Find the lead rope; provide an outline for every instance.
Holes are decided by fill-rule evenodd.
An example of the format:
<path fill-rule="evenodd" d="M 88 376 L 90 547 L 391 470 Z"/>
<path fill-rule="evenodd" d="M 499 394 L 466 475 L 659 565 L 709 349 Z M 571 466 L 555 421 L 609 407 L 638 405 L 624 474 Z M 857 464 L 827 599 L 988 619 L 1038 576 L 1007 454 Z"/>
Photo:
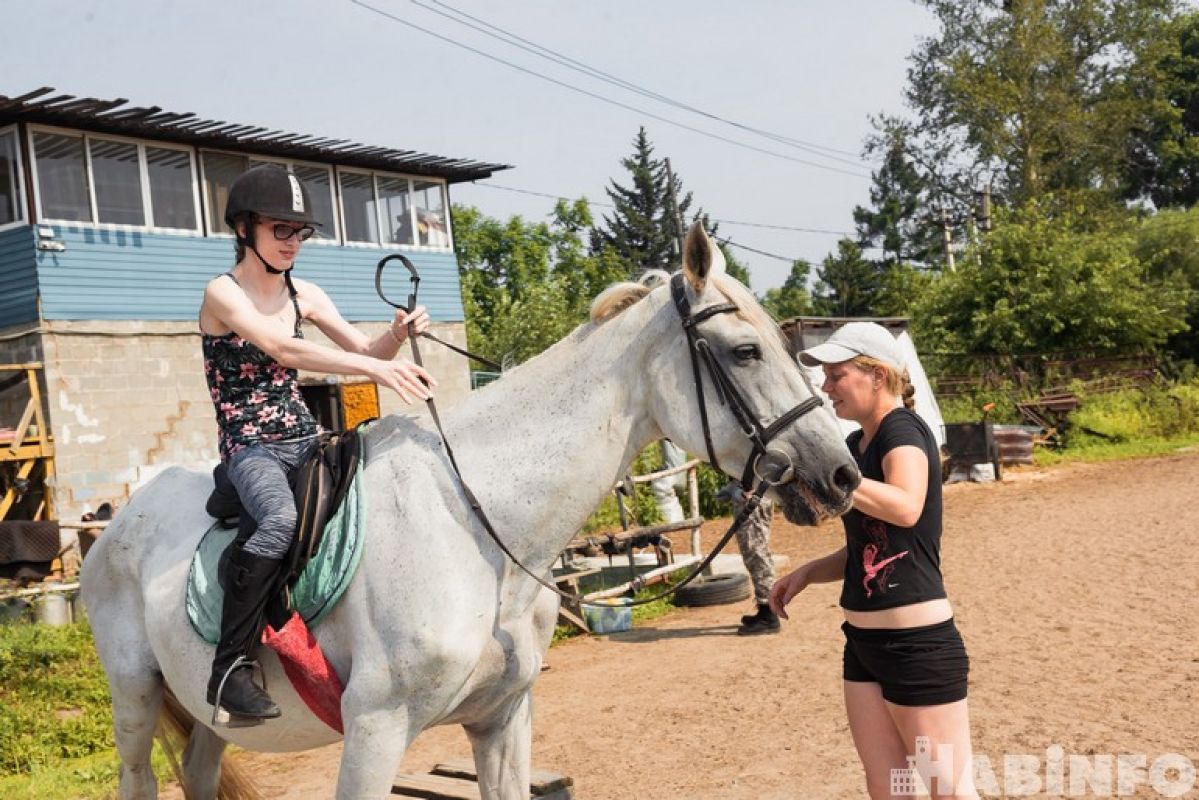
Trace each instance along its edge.
<path fill-rule="evenodd" d="M 431 396 L 426 403 L 467 501 L 490 537 L 510 561 L 543 587 L 572 603 L 595 607 L 608 607 L 601 603 L 585 601 L 564 591 L 535 573 L 516 557 L 498 535 L 476 496 L 466 482 L 443 428 L 434 400 Z M 748 498 L 744 507 L 735 517 L 733 523 L 710 553 L 679 583 L 663 592 L 650 597 L 625 603 L 624 607 L 638 606 L 654 602 L 670 596 L 691 582 L 708 567 L 737 531 L 760 505 L 765 492 L 769 490 L 771 481 L 763 479 Z M 396 308 L 404 308 L 389 300 L 383 293 L 381 287 L 381 276 L 386 263 L 398 259 L 409 271 L 413 290 L 409 293 L 407 310 L 410 314 L 415 308 L 420 278 L 415 267 L 408 258 L 400 254 L 393 254 L 382 259 L 377 265 L 376 278 L 377 294 L 388 304 Z M 408 322 L 407 327 L 415 363 L 423 369 L 423 363 L 413 322 Z M 640 577 L 630 583 L 630 590 L 637 591 L 645 585 Z"/>

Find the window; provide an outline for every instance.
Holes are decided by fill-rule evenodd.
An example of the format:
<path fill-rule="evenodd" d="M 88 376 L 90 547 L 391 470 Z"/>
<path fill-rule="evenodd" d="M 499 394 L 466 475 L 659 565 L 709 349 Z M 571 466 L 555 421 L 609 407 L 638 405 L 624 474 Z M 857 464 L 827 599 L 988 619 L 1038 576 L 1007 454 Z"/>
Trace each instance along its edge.
<path fill-rule="evenodd" d="M 416 210 L 418 239 L 417 244 L 435 247 L 449 247 L 450 243 L 446 215 L 443 187 L 441 183 L 424 181 L 414 181 L 413 189 L 414 205 Z"/>
<path fill-rule="evenodd" d="M 191 156 L 187 149 L 79 134 L 36 130 L 31 134 L 40 218 L 52 220 L 196 230 L 198 218 Z"/>
<path fill-rule="evenodd" d="M 98 222 L 141 226 L 146 224 L 137 144 L 91 139 L 88 143 L 94 179 L 97 218 Z"/>
<path fill-rule="evenodd" d="M 191 156 L 188 151 L 146 146 L 145 151 L 146 166 L 154 225 L 158 227 L 194 230 L 198 228 L 192 176 Z"/>
<path fill-rule="evenodd" d="M 18 159 L 16 131 L 11 129 L 0 133 L 0 226 L 23 220 L 24 212 L 20 190 L 20 170 Z"/>
<path fill-rule="evenodd" d="M 347 242 L 415 245 L 448 248 L 450 243 L 445 217 L 446 206 L 443 184 L 437 182 L 414 180 L 405 177 L 344 171 L 338 170 Z"/>
<path fill-rule="evenodd" d="M 368 174 L 350 173 L 340 172 L 339 177 L 342 199 L 346 242 L 360 242 L 379 243 L 379 227 L 372 176 Z"/>
<path fill-rule="evenodd" d="M 385 225 L 384 230 L 388 231 L 387 242 L 397 244 L 415 244 L 411 211 L 409 189 L 409 181 L 405 178 L 394 178 L 378 176 L 375 180 L 378 192 L 379 204 Z"/>
<path fill-rule="evenodd" d="M 91 222 L 92 218 L 83 136 L 45 133 L 34 133 L 33 140 L 41 216 L 61 220 Z"/>
<path fill-rule="evenodd" d="M 224 213 L 230 187 L 236 178 L 250 167 L 248 157 L 209 152 L 203 152 L 202 157 L 208 216 L 209 233 L 230 232 L 224 222 Z"/>
<path fill-rule="evenodd" d="M 260 159 L 215 152 L 203 152 L 205 182 L 211 232 L 230 232 L 224 223 L 224 213 L 230 187 L 237 177 L 250 168 L 264 164 L 276 164 L 293 173 L 306 188 L 312 205 L 311 212 L 315 221 L 321 223 L 316 228 L 316 238 L 336 241 L 337 231 L 330 172 L 329 167 Z"/>

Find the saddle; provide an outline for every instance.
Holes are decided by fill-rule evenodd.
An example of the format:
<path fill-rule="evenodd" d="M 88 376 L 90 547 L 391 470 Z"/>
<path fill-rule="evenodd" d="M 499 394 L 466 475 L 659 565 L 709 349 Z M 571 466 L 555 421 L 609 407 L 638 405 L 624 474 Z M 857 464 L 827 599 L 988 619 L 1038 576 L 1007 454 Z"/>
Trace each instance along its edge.
<path fill-rule="evenodd" d="M 293 585 L 319 547 L 328 520 L 335 515 L 345 499 L 361 459 L 361 425 L 347 431 L 321 433 L 311 456 L 289 476 L 297 510 L 297 529 L 277 580 L 280 593 Z M 206 503 L 206 510 L 225 529 L 237 528 L 238 532 L 231 545 L 241 547 L 257 530 L 257 523 L 243 508 L 225 464 L 221 463 L 213 469 L 214 488 Z M 291 605 L 285 597 L 278 603 L 272 602 L 268 608 L 268 618 L 273 622 L 285 623 Z M 222 564 L 229 554 L 227 549 L 221 558 Z"/>

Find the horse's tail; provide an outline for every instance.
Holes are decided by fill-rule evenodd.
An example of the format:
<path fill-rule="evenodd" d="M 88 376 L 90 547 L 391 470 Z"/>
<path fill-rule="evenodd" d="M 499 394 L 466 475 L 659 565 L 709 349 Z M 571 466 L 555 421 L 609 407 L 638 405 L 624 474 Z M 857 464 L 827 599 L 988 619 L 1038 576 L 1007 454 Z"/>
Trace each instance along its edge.
<path fill-rule="evenodd" d="M 180 751 L 186 746 L 198 721 L 182 706 L 168 685 L 164 692 L 164 698 L 156 736 L 187 799 L 192 800 L 187 784 L 179 756 Z M 263 800 L 262 794 L 246 772 L 227 753 L 222 755 L 217 800 Z"/>

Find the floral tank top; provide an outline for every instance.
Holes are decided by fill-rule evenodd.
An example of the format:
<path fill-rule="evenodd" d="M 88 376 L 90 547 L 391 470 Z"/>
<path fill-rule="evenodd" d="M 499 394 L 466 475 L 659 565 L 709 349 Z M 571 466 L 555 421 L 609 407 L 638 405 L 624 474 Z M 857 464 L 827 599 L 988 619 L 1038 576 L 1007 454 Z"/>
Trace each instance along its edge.
<path fill-rule="evenodd" d="M 283 366 L 256 346 L 233 332 L 218 336 L 201 332 L 205 375 L 216 413 L 221 461 L 228 462 L 234 454 L 252 444 L 306 438 L 319 433 L 319 426 L 304 401 L 300 391 L 297 370 Z M 289 284 L 290 295 L 296 314 L 294 337 L 303 338 L 300 313 L 295 291 Z M 237 283 L 231 272 L 225 274 Z"/>

